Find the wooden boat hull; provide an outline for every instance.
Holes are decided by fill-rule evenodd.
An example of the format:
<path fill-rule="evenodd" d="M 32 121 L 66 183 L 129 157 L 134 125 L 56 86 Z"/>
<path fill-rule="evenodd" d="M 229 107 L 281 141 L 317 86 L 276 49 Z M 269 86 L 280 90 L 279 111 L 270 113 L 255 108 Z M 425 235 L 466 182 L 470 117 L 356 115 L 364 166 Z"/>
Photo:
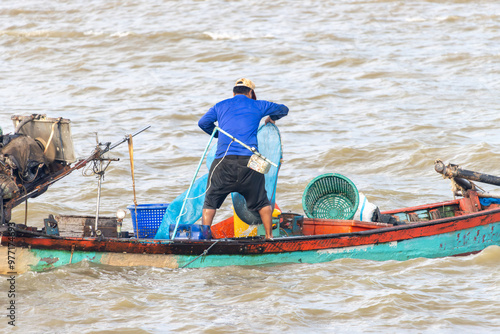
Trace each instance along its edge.
<path fill-rule="evenodd" d="M 382 261 L 389 260 L 402 261 L 419 257 L 432 258 L 476 253 L 491 245 L 500 245 L 500 209 L 493 209 L 469 214 L 417 223 L 350 233 L 276 238 L 273 242 L 255 238 L 207 240 L 205 241 L 179 240 L 174 241 L 146 239 L 107 239 L 85 238 L 11 237 L 4 235 L 1 240 L 0 253 L 0 274 L 19 273 L 27 271 L 43 271 L 70 264 L 86 261 L 98 264 L 118 266 L 148 266 L 166 268 L 190 268 L 213 267 L 233 265 L 263 265 L 293 263 L 317 263 L 331 261 L 342 258 L 353 258 Z M 14 268 L 8 265 L 9 255 L 14 255 Z"/>

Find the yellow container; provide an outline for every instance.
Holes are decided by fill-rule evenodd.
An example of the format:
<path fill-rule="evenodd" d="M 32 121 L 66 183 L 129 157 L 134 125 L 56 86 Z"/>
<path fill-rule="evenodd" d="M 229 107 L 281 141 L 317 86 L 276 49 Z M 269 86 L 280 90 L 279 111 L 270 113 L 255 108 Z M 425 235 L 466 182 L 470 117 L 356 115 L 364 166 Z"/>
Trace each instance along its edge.
<path fill-rule="evenodd" d="M 257 236 L 257 233 L 258 225 L 251 225 L 247 224 L 240 219 L 237 215 L 233 207 L 234 221 L 234 236 L 236 237 L 240 237 Z M 276 218 L 277 217 L 281 214 L 281 210 L 279 209 L 277 205 L 276 205 L 274 210 L 272 216 Z"/>

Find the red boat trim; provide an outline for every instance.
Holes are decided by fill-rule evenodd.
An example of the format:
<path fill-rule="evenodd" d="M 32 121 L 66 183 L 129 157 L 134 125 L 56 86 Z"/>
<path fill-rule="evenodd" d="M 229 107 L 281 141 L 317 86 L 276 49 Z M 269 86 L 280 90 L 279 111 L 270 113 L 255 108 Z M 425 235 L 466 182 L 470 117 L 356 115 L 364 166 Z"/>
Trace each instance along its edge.
<path fill-rule="evenodd" d="M 279 238 L 272 241 L 265 241 L 259 238 L 244 238 L 221 240 L 210 250 L 210 254 L 239 254 L 237 255 L 306 251 L 358 246 L 398 241 L 459 231 L 464 229 L 491 224 L 500 221 L 500 208 L 460 216 L 444 218 L 436 220 L 424 222 L 350 233 Z M 162 240 L 142 239 L 108 239 L 100 240 L 93 238 L 43 238 L 15 237 L 14 246 L 18 247 L 72 251 L 73 246 L 75 251 L 126 253 L 198 255 L 213 244 L 214 240 L 201 241 L 185 240 L 177 240 L 173 242 Z M 7 236 L 2 236 L 1 245 L 7 245 L 9 241 Z"/>
<path fill-rule="evenodd" d="M 434 208 L 448 206 L 455 205 L 459 205 L 461 200 L 462 199 L 457 199 L 455 200 L 449 201 L 436 203 L 424 205 L 417 206 L 409 208 L 404 208 L 385 211 L 381 212 L 383 214 L 393 214 L 412 211 L 426 210 Z"/>

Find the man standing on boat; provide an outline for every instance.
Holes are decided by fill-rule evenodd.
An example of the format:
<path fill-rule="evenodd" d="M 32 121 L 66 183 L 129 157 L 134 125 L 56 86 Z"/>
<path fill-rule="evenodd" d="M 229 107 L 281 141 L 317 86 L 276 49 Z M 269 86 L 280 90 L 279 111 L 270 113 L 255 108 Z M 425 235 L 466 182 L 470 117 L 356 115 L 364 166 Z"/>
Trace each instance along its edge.
<path fill-rule="evenodd" d="M 217 132 L 218 142 L 216 155 L 210 169 L 202 217 L 203 225 L 211 225 L 217 209 L 221 206 L 227 196 L 232 192 L 238 192 L 245 198 L 248 209 L 259 213 L 265 229 L 266 239 L 272 239 L 272 208 L 265 189 L 265 180 L 264 175 L 247 167 L 252 152 L 227 136 Z M 222 101 L 213 106 L 198 122 L 199 128 L 211 135 L 217 121 L 220 128 L 247 145 L 258 149 L 257 133 L 261 119 L 267 116 L 265 123 L 272 123 L 288 114 L 289 109 L 284 105 L 257 99 L 255 92 L 255 84 L 250 80 L 243 78 L 237 81 L 233 89 L 233 97 Z"/>

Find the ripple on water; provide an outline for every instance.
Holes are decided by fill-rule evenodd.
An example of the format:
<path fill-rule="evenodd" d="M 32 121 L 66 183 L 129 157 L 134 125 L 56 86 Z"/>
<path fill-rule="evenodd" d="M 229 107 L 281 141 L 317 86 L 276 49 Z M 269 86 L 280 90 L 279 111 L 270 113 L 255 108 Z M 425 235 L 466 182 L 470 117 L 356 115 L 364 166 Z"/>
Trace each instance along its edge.
<path fill-rule="evenodd" d="M 96 143 L 95 131 L 101 141 L 115 141 L 147 124 L 153 127 L 133 139 L 138 203 L 167 203 L 187 189 L 209 137 L 197 128 L 197 121 L 215 102 L 230 97 L 233 83 L 239 77 L 249 77 L 256 82 L 258 97 L 289 105 L 291 114 L 278 122 L 283 138 L 284 162 L 280 171 L 277 199 L 282 210 L 302 213 L 301 196 L 308 182 L 321 173 L 337 172 L 348 176 L 366 196 L 383 210 L 451 199 L 450 183 L 432 170 L 436 158 L 488 174 L 500 175 L 496 161 L 500 139 L 498 128 L 499 56 L 497 52 L 499 4 L 495 1 L 432 1 L 408 2 L 380 0 L 356 1 L 163 1 L 133 2 L 121 0 L 106 2 L 60 1 L 55 5 L 46 1 L 5 2 L 0 9 L 4 24 L 0 32 L 2 60 L 0 123 L 4 133 L 12 132 L 11 114 L 45 113 L 49 116 L 71 118 L 76 155 L 86 158 Z M 499 326 L 498 249 L 495 245 L 476 255 L 460 258 L 377 262 L 346 259 L 324 264 L 170 270 L 150 268 L 114 268 L 83 263 L 44 273 L 19 275 L 19 326 L 24 332 L 159 333 L 163 332 L 250 333 L 277 331 L 294 333 L 395 332 L 494 332 Z M 95 213 L 96 176 L 84 177 L 77 171 L 29 203 L 28 224 L 41 227 L 48 214 L 91 214 Z M 103 184 L 101 215 L 110 215 L 134 202 L 128 152 L 125 144 L 110 154 L 121 159 L 110 166 Z M 14 220 L 24 222 L 23 205 L 13 211 Z M 229 200 L 224 204 L 222 216 L 231 211 Z M 0 282 L 0 290 L 5 291 L 6 281 Z M 132 227 L 128 216 L 124 226 Z"/>

